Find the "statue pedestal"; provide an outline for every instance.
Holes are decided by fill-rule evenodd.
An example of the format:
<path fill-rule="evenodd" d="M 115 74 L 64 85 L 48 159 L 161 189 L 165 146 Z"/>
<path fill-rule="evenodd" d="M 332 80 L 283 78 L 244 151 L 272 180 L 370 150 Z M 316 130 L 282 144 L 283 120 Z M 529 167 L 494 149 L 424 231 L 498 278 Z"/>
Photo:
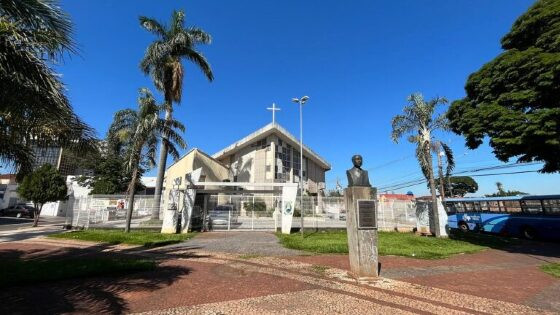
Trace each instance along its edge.
<path fill-rule="evenodd" d="M 372 196 L 374 190 L 370 187 L 354 187 L 345 188 L 345 199 L 347 214 L 347 232 L 349 252 L 350 267 L 352 275 L 357 278 L 372 277 L 378 277 L 378 250 L 377 245 L 378 241 L 376 203 L 374 206 L 372 215 L 371 207 L 374 200 Z M 358 200 L 367 200 L 361 203 L 361 208 L 358 210 Z"/>

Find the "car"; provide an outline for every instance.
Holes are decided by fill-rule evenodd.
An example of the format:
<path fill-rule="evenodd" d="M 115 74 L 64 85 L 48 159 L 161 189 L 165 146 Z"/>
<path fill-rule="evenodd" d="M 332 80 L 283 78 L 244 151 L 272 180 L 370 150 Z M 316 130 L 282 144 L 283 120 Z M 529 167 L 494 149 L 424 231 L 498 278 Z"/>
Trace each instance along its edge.
<path fill-rule="evenodd" d="M 34 207 L 22 204 L 11 206 L 10 207 L 0 210 L 0 215 L 3 216 L 14 216 L 18 218 L 22 217 L 26 217 L 33 218 L 36 210 Z"/>
<path fill-rule="evenodd" d="M 230 223 L 237 223 L 237 214 L 235 210 L 233 205 L 229 204 L 225 205 L 220 205 L 216 206 L 213 210 L 209 211 L 208 216 L 210 221 L 212 225 L 227 225 L 229 220 Z"/>

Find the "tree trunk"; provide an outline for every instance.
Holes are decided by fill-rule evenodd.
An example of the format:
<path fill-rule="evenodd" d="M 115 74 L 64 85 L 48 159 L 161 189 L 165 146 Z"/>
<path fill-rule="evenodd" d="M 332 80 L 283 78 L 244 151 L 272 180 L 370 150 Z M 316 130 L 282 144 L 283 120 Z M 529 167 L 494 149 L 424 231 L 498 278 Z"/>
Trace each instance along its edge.
<path fill-rule="evenodd" d="M 135 165 L 132 176 L 131 182 L 129 185 L 129 202 L 127 211 L 126 216 L 126 220 L 125 231 L 126 233 L 130 232 L 130 229 L 132 216 L 134 204 L 135 190 L 136 186 L 136 182 L 138 174 L 138 167 L 136 163 Z"/>
<path fill-rule="evenodd" d="M 438 207 L 438 203 L 436 194 L 436 190 L 432 162 L 432 158 L 429 145 L 427 145 L 425 150 L 426 152 L 426 159 L 428 166 L 428 173 L 430 188 L 432 199 L 432 212 L 433 220 L 435 228 L 434 234 L 437 238 L 441 236 L 439 227 L 440 227 Z"/>
<path fill-rule="evenodd" d="M 159 220 L 160 207 L 163 182 L 166 166 L 168 150 L 167 144 L 163 139 L 168 140 L 168 135 L 164 133 L 162 136 L 162 141 L 160 147 L 160 153 L 158 166 L 158 170 L 155 189 L 154 202 L 155 204 L 152 212 L 151 219 L 154 220 Z M 168 104 L 165 116 L 166 124 L 172 119 L 171 101 L 167 100 Z"/>
<path fill-rule="evenodd" d="M 33 223 L 32 227 L 36 227 L 38 226 L 39 218 L 43 205 L 42 203 L 38 208 L 36 203 L 35 205 L 34 203 L 34 208 L 38 210 L 34 210 L 34 214 Z"/>
<path fill-rule="evenodd" d="M 438 161 L 438 174 L 439 178 L 440 194 L 442 201 L 443 203 L 445 198 L 444 187 L 444 182 L 442 165 L 442 161 L 441 156 L 438 151 L 437 157 Z"/>

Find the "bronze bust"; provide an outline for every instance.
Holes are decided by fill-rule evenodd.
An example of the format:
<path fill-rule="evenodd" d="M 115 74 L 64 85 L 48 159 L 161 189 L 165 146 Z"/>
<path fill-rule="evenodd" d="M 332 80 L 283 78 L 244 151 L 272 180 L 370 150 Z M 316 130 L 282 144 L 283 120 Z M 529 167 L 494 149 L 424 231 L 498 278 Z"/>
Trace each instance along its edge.
<path fill-rule="evenodd" d="M 362 155 L 354 155 L 352 158 L 352 162 L 354 166 L 353 168 L 346 171 L 348 182 L 348 187 L 371 187 L 368 176 L 368 172 L 361 169 L 362 163 Z"/>

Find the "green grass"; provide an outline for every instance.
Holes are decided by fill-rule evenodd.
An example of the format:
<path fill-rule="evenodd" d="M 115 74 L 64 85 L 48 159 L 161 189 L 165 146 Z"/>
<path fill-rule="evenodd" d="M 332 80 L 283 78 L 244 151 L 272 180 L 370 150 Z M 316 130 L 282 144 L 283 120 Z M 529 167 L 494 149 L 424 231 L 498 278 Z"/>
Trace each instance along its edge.
<path fill-rule="evenodd" d="M 391 255 L 402 256 L 426 259 L 437 259 L 446 258 L 452 255 L 466 253 L 472 253 L 480 251 L 489 247 L 497 247 L 509 245 L 513 242 L 501 238 L 497 240 L 492 240 L 492 236 L 471 240 L 466 236 L 461 235 L 457 238 L 452 237 L 448 238 L 440 238 L 421 236 L 410 233 L 384 232 L 380 230 L 378 249 L 380 255 Z M 338 253 L 343 254 L 348 253 L 347 237 L 345 231 L 323 231 L 325 232 L 308 233 L 302 238 L 300 234 L 277 234 L 280 240 L 281 244 L 288 248 L 296 249 L 316 253 Z"/>
<path fill-rule="evenodd" d="M 551 263 L 547 264 L 540 266 L 540 269 L 544 272 L 556 277 L 560 278 L 560 263 Z"/>
<path fill-rule="evenodd" d="M 136 230 L 126 233 L 122 230 L 110 229 L 88 229 L 90 230 L 76 231 L 49 235 L 48 237 L 66 239 L 89 241 L 111 244 L 113 245 L 120 244 L 141 245 L 147 247 L 154 247 L 177 243 L 184 241 L 193 237 L 197 233 L 179 234 L 162 234 L 158 231 L 142 230 Z"/>
<path fill-rule="evenodd" d="M 2 268 L 0 268 L 0 287 L 6 287 L 12 285 L 18 285 L 66 279 L 79 278 L 98 276 L 119 275 L 128 274 L 140 271 L 151 270 L 155 269 L 157 264 L 154 260 L 131 258 L 81 258 L 79 259 L 28 260 L 8 260 L 2 261 Z"/>

